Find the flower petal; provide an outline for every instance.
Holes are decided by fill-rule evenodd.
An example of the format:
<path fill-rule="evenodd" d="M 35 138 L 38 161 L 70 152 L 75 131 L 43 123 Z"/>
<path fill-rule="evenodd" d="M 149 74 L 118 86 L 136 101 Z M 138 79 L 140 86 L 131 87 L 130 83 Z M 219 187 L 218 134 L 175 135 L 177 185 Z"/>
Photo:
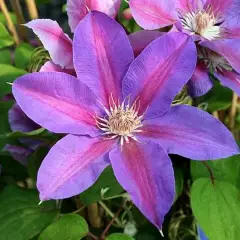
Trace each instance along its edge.
<path fill-rule="evenodd" d="M 136 32 L 129 35 L 128 35 L 130 43 L 131 43 L 134 53 L 135 56 L 138 56 L 147 46 L 148 45 L 153 41 L 164 34 L 166 34 L 165 33 L 158 31 L 152 31 L 144 30 L 142 31 Z"/>
<path fill-rule="evenodd" d="M 203 9 L 204 5 L 205 4 L 207 0 L 179 0 L 177 1 L 176 2 L 176 8 L 183 11 L 184 13 L 189 12 L 195 11 Z"/>
<path fill-rule="evenodd" d="M 239 4 L 239 0 L 207 0 L 205 4 L 206 9 L 207 8 L 210 6 L 213 10 L 216 15 L 221 16 L 227 17 L 239 15 L 240 6 Z"/>
<path fill-rule="evenodd" d="M 40 128 L 40 126 L 34 122 L 29 118 L 27 116 L 22 110 L 19 106 L 20 105 L 16 104 L 12 106 L 8 113 L 8 119 L 10 127 L 13 132 L 17 131 L 24 132 L 30 132 Z M 18 140 L 24 145 L 28 146 L 28 148 L 33 150 L 37 148 L 42 142 L 38 140 L 36 140 L 29 138 L 22 138 Z"/>
<path fill-rule="evenodd" d="M 122 150 L 119 148 L 113 149 L 110 153 L 110 158 L 116 178 L 123 187 L 130 195 L 133 202 L 146 217 L 155 225 L 159 228 L 161 228 L 165 216 L 169 210 L 173 202 L 175 189 L 174 178 L 174 174 L 171 162 L 166 152 L 158 145 L 150 141 L 139 143 L 133 140 L 128 143 L 124 144 Z"/>
<path fill-rule="evenodd" d="M 209 114 L 203 111 L 193 107 L 181 105 L 181 106 L 172 107 L 168 113 L 157 119 L 154 119 L 143 122 L 144 126 L 142 135 L 153 140 L 159 144 L 169 153 L 181 155 L 185 157 L 197 160 L 208 160 L 228 157 L 239 153 L 239 149 L 230 131 L 218 120 Z"/>
<path fill-rule="evenodd" d="M 101 12 L 102 12 L 113 18 L 116 17 L 121 4 L 121 0 L 86 0 L 88 8 L 91 10 L 95 10 Z"/>
<path fill-rule="evenodd" d="M 163 0 L 130 0 L 129 5 L 131 9 L 132 14 L 134 18 L 139 25 L 145 29 L 150 30 L 152 30 L 160 28 L 171 25 L 175 22 L 177 18 L 175 8 L 175 0 L 161 1 Z"/>
<path fill-rule="evenodd" d="M 72 75 L 74 75 L 74 70 L 72 69 L 61 68 L 61 67 L 55 64 L 51 61 L 46 62 L 44 65 L 43 65 L 39 71 L 40 72 L 62 72 Z"/>
<path fill-rule="evenodd" d="M 225 21 L 223 22 L 221 26 L 223 27 L 225 31 L 222 33 L 223 37 L 227 39 L 236 38 L 240 39 L 240 19 L 238 15 L 237 17 L 233 17 L 229 18 Z"/>
<path fill-rule="evenodd" d="M 27 116 L 37 123 L 50 131 L 57 133 L 88 134 L 93 135 L 98 134 L 98 131 L 96 127 L 96 122 L 94 117 L 98 110 L 95 106 L 96 100 L 96 96 L 79 80 L 69 75 L 62 73 L 52 72 L 50 73 L 35 73 L 24 75 L 16 80 L 13 85 L 13 92 L 15 99 Z"/>
<path fill-rule="evenodd" d="M 43 44 L 45 48 L 49 53 L 54 63 L 62 67 L 62 68 L 66 67 L 67 68 L 73 68 L 73 60 L 72 45 L 72 41 L 63 31 L 56 21 L 53 21 L 49 19 L 36 19 L 38 20 L 33 20 L 24 25 L 33 30 L 33 31 L 39 38 Z"/>
<path fill-rule="evenodd" d="M 119 8 L 120 8 L 121 0 L 100 0 L 102 1 L 96 0 L 67 0 L 67 10 L 69 21 L 69 25 L 71 29 L 72 32 L 74 32 L 77 26 L 82 19 L 88 14 L 89 10 L 96 10 L 100 12 L 102 12 L 113 18 L 117 15 Z"/>
<path fill-rule="evenodd" d="M 18 146 L 8 144 L 2 149 L 3 153 L 5 151 L 9 152 L 14 159 L 20 163 L 25 166 L 27 166 L 28 156 L 34 152 L 30 149 L 24 147 Z"/>
<path fill-rule="evenodd" d="M 213 83 L 210 78 L 209 76 L 209 72 L 208 68 L 205 67 L 204 64 L 197 64 L 197 66 L 192 77 L 188 83 L 189 94 L 190 92 L 191 96 L 196 97 L 201 96 L 205 94 L 213 87 Z"/>
<path fill-rule="evenodd" d="M 37 187 L 40 193 L 40 199 L 43 200 L 67 198 L 78 194 L 90 187 L 97 179 L 101 173 L 109 164 L 109 160 L 108 153 L 112 148 L 115 142 L 112 140 L 106 140 L 95 138 L 90 138 L 83 136 L 68 135 L 56 143 L 45 158 L 39 170 L 37 180 Z"/>
<path fill-rule="evenodd" d="M 225 40 L 207 41 L 205 41 L 201 42 L 201 45 L 209 48 L 214 51 L 218 53 L 222 56 L 226 58 L 227 60 L 236 71 L 240 73 L 240 43 L 239 39 L 225 39 Z"/>
<path fill-rule="evenodd" d="M 224 71 L 220 73 L 215 72 L 214 75 L 222 84 L 223 85 L 230 88 L 240 96 L 240 74 L 239 74 L 234 71 Z"/>
<path fill-rule="evenodd" d="M 123 81 L 123 94 L 124 98 L 130 95 L 132 100 L 138 99 L 141 105 L 139 111 L 142 115 L 147 109 L 146 117 L 156 117 L 166 112 L 175 96 L 183 87 L 191 77 L 195 69 L 197 56 L 195 44 L 190 37 L 182 33 L 167 33 L 154 41 L 133 61 Z"/>
<path fill-rule="evenodd" d="M 86 3 L 86 0 L 67 0 L 67 10 L 69 26 L 70 26 L 72 32 L 74 33 L 75 30 L 80 21 L 87 15 L 88 11 Z"/>
<path fill-rule="evenodd" d="M 93 11 L 88 14 L 81 22 L 76 29 L 74 39 L 74 63 L 78 78 L 90 88 L 101 100 L 103 105 L 108 105 L 111 95 L 116 100 L 121 98 L 121 86 L 122 80 L 130 64 L 134 58 L 132 49 L 126 33 L 123 29 L 116 21 L 104 14 L 99 12 Z"/>

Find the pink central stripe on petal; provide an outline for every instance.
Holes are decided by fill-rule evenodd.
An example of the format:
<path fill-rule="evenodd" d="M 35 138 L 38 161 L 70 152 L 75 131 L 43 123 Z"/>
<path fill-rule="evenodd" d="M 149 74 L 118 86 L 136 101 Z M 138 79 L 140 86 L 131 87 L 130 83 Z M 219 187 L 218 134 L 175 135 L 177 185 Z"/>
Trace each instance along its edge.
<path fill-rule="evenodd" d="M 96 126 L 96 121 L 94 117 L 95 115 L 94 111 L 86 106 L 78 104 L 73 103 L 69 103 L 65 100 L 58 99 L 45 94 L 43 94 L 39 92 L 34 92 L 27 89 L 19 84 L 18 88 L 23 90 L 27 96 L 32 96 L 40 102 L 41 102 L 47 106 L 50 106 L 55 109 L 59 112 L 63 113 L 63 114 L 68 116 L 73 119 L 81 121 L 93 126 Z M 41 112 L 38 113 L 41 114 Z"/>
<path fill-rule="evenodd" d="M 133 184 L 137 187 L 138 195 L 139 195 L 138 199 L 142 201 L 144 201 L 144 205 L 148 209 L 144 209 L 148 212 L 151 213 L 155 213 L 156 205 L 156 198 L 154 194 L 155 189 L 152 189 L 155 184 L 152 179 L 150 170 L 151 168 L 147 169 L 148 163 L 144 154 L 143 150 L 140 148 L 139 144 L 135 141 L 131 141 L 123 146 L 123 151 L 124 159 L 126 166 L 130 173 L 133 181 L 134 181 Z M 157 216 L 152 216 L 152 218 L 155 222 L 159 222 Z"/>
<path fill-rule="evenodd" d="M 167 58 L 166 58 L 164 63 L 159 63 L 159 66 L 155 68 L 155 71 L 145 79 L 142 90 L 139 94 L 137 98 L 140 101 L 141 105 L 139 110 L 140 114 L 143 114 L 147 109 L 147 108 L 151 103 L 159 91 L 161 91 L 161 88 L 164 89 L 163 87 L 166 82 L 167 84 L 167 81 L 171 72 L 171 68 L 175 67 L 174 66 L 174 62 L 179 58 L 180 53 L 184 46 L 186 42 L 183 43 L 183 44 L 179 46 L 179 48 L 175 51 Z M 151 61 L 151 59 L 148 60 Z"/>
<path fill-rule="evenodd" d="M 111 94 L 115 101 L 119 100 L 120 94 L 120 87 L 115 83 L 118 83 L 116 73 L 114 72 L 114 68 L 111 62 L 111 56 L 109 56 L 109 54 L 107 50 L 109 48 L 109 44 L 112 44 L 107 42 L 106 43 L 107 36 L 103 36 L 103 35 L 105 31 L 101 31 L 101 27 L 99 24 L 95 23 L 94 19 L 92 23 L 93 24 L 92 29 L 93 29 L 95 33 L 94 34 L 93 33 L 96 52 L 96 56 L 98 56 L 97 61 L 98 61 L 98 65 L 101 84 L 103 88 L 103 95 L 104 93 L 103 99 L 105 99 L 105 103 L 103 103 L 108 105 L 108 103 L 111 96 Z"/>
<path fill-rule="evenodd" d="M 108 140 L 102 139 L 101 141 L 97 141 L 91 145 L 88 149 L 80 155 L 80 154 L 73 152 L 69 154 L 69 158 L 74 159 L 73 164 L 69 165 L 65 170 L 64 174 L 57 179 L 57 181 L 51 183 L 48 188 L 44 193 L 42 197 L 43 200 L 45 196 L 50 196 L 52 192 L 53 192 L 57 191 L 59 187 L 60 187 L 75 175 L 86 168 L 88 168 L 91 163 L 92 162 L 99 157 L 104 154 L 111 150 L 112 146 L 114 145 L 116 141 L 114 140 Z M 58 150 L 64 154 L 65 154 L 65 149 L 63 148 Z"/>
<path fill-rule="evenodd" d="M 147 2 L 145 6 L 142 5 L 142 3 L 138 3 L 134 2 L 134 7 L 138 9 L 138 13 L 141 17 L 143 19 L 148 19 L 149 22 L 149 20 L 153 23 L 160 24 L 158 23 L 169 25 L 173 24 L 176 20 L 169 14 L 167 14 L 167 12 L 159 7 L 160 6 L 156 7 L 156 5 L 151 3 L 152 2 Z"/>

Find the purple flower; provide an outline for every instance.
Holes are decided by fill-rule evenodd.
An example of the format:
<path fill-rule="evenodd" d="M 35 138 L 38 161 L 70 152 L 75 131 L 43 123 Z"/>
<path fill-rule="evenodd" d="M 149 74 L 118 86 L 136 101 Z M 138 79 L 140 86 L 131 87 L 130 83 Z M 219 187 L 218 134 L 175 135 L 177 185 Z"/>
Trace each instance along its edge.
<path fill-rule="evenodd" d="M 75 31 L 73 43 L 74 61 L 77 78 L 63 73 L 35 73 L 26 75 L 17 79 L 13 86 L 13 93 L 18 103 L 26 114 L 37 123 L 52 132 L 69 134 L 54 145 L 44 160 L 39 170 L 37 184 L 41 200 L 56 199 L 61 199 L 77 195 L 92 185 L 107 166 L 111 164 L 117 179 L 129 194 L 136 205 L 149 220 L 158 227 L 161 227 L 165 216 L 172 204 L 174 197 L 174 175 L 172 165 L 167 153 L 180 154 L 186 157 L 200 160 L 222 158 L 237 154 L 239 150 L 231 134 L 223 124 L 207 113 L 193 107 L 185 106 L 171 107 L 172 100 L 191 77 L 196 65 L 196 50 L 195 45 L 190 37 L 182 33 L 169 33 L 155 40 L 134 60 L 133 52 L 126 33 L 118 23 L 104 14 L 93 11 L 88 14 L 80 23 Z"/>
<path fill-rule="evenodd" d="M 17 104 L 14 104 L 8 113 L 8 119 L 10 127 L 13 132 L 19 131 L 22 132 L 31 132 L 41 127 L 26 116 L 26 115 Z M 24 165 L 27 165 L 28 156 L 33 153 L 34 150 L 42 144 L 42 142 L 38 140 L 36 140 L 29 138 L 21 138 L 20 141 L 24 146 L 17 146 L 8 144 L 4 147 L 2 151 L 6 151 L 10 153 L 14 159 Z"/>
<path fill-rule="evenodd" d="M 40 70 L 45 72 L 53 71 L 64 72 L 70 74 L 74 74 L 73 69 L 73 60 L 72 41 L 68 35 L 64 33 L 62 29 L 57 22 L 49 19 L 36 19 L 38 20 L 33 20 L 24 25 L 33 30 L 35 34 L 39 37 L 44 47 L 49 53 L 52 60 L 46 63 Z M 67 12 L 69 20 L 69 24 L 73 33 L 78 24 L 87 14 L 91 10 L 97 10 L 105 13 L 112 17 L 116 17 L 118 10 L 120 7 L 121 0 L 67 0 Z"/>
<path fill-rule="evenodd" d="M 130 0 L 130 6 L 134 17 L 140 26 L 146 29 L 155 29 L 174 24 L 172 31 L 182 31 L 192 36 L 195 41 L 201 41 L 197 44 L 207 48 L 206 52 L 210 53 L 204 57 L 208 61 L 207 66 L 202 60 L 202 55 L 199 56 L 199 64 L 189 84 L 191 92 L 193 96 L 201 96 L 210 90 L 213 85 L 209 77 L 209 66 L 213 67 L 215 77 L 219 79 L 222 84 L 230 88 L 240 95 L 240 26 L 240 5 L 239 1 L 235 0 L 170 0 L 166 1 L 158 0 L 153 0 L 149 1 L 143 0 Z M 209 51 L 210 48 L 214 53 Z"/>

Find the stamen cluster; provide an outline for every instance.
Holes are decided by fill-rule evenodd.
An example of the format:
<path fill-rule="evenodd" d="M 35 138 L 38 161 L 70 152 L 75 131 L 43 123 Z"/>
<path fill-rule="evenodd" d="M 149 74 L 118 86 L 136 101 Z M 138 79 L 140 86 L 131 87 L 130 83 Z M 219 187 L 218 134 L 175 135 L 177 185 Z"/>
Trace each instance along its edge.
<path fill-rule="evenodd" d="M 139 116 L 138 112 L 139 110 L 140 102 L 136 100 L 130 108 L 130 106 L 129 100 L 127 104 L 125 99 L 121 104 L 119 102 L 117 103 L 116 104 L 112 98 L 112 102 L 110 105 L 110 109 L 104 108 L 106 115 L 104 118 L 97 117 L 97 124 L 98 128 L 104 131 L 104 135 L 110 135 L 111 140 L 112 139 L 116 138 L 120 138 L 120 142 L 122 146 L 124 142 L 129 142 L 129 138 L 131 138 L 137 141 L 136 136 L 135 138 L 134 133 L 143 132 L 139 128 L 143 127 L 142 122 L 144 115 Z"/>
<path fill-rule="evenodd" d="M 182 16 L 180 16 L 181 22 L 184 29 L 192 33 L 193 34 L 197 34 L 205 38 L 205 39 L 212 40 L 219 38 L 221 29 L 219 25 L 218 24 L 218 16 L 215 16 L 214 12 L 212 11 L 211 7 L 206 8 L 208 9 L 203 10 L 199 10 L 195 12 L 193 11 L 189 12 Z"/>

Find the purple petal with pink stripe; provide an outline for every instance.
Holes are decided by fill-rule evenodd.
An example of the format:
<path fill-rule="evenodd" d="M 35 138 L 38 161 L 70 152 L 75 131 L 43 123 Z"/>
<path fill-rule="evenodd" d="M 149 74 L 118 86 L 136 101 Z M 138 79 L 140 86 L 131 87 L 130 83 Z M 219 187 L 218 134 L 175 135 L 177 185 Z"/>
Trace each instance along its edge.
<path fill-rule="evenodd" d="M 145 142 L 141 141 L 140 143 L 132 140 L 130 142 L 124 145 L 122 149 L 118 148 L 113 149 L 110 153 L 110 158 L 116 178 L 126 191 L 129 193 L 132 200 L 142 213 L 156 226 L 160 229 L 162 225 L 165 216 L 172 205 L 175 193 L 174 174 L 171 161 L 166 152 L 158 145 L 150 141 Z"/>
<path fill-rule="evenodd" d="M 72 41 L 63 31 L 56 21 L 55 21 L 48 19 L 36 19 L 38 20 L 33 20 L 24 25 L 33 30 L 33 31 L 39 38 L 43 44 L 45 49 L 49 52 L 50 56 L 54 63 L 64 68 L 64 67 L 72 69 L 73 67 L 73 58 L 72 45 Z"/>
<path fill-rule="evenodd" d="M 37 180 L 37 187 L 40 193 L 40 198 L 42 201 L 52 199 L 61 199 L 71 197 L 82 192 L 91 186 L 97 179 L 101 173 L 109 164 L 108 152 L 113 148 L 115 141 L 111 140 L 106 140 L 98 138 L 92 138 L 81 136 L 68 135 L 56 143 L 45 158 L 39 170 Z"/>

